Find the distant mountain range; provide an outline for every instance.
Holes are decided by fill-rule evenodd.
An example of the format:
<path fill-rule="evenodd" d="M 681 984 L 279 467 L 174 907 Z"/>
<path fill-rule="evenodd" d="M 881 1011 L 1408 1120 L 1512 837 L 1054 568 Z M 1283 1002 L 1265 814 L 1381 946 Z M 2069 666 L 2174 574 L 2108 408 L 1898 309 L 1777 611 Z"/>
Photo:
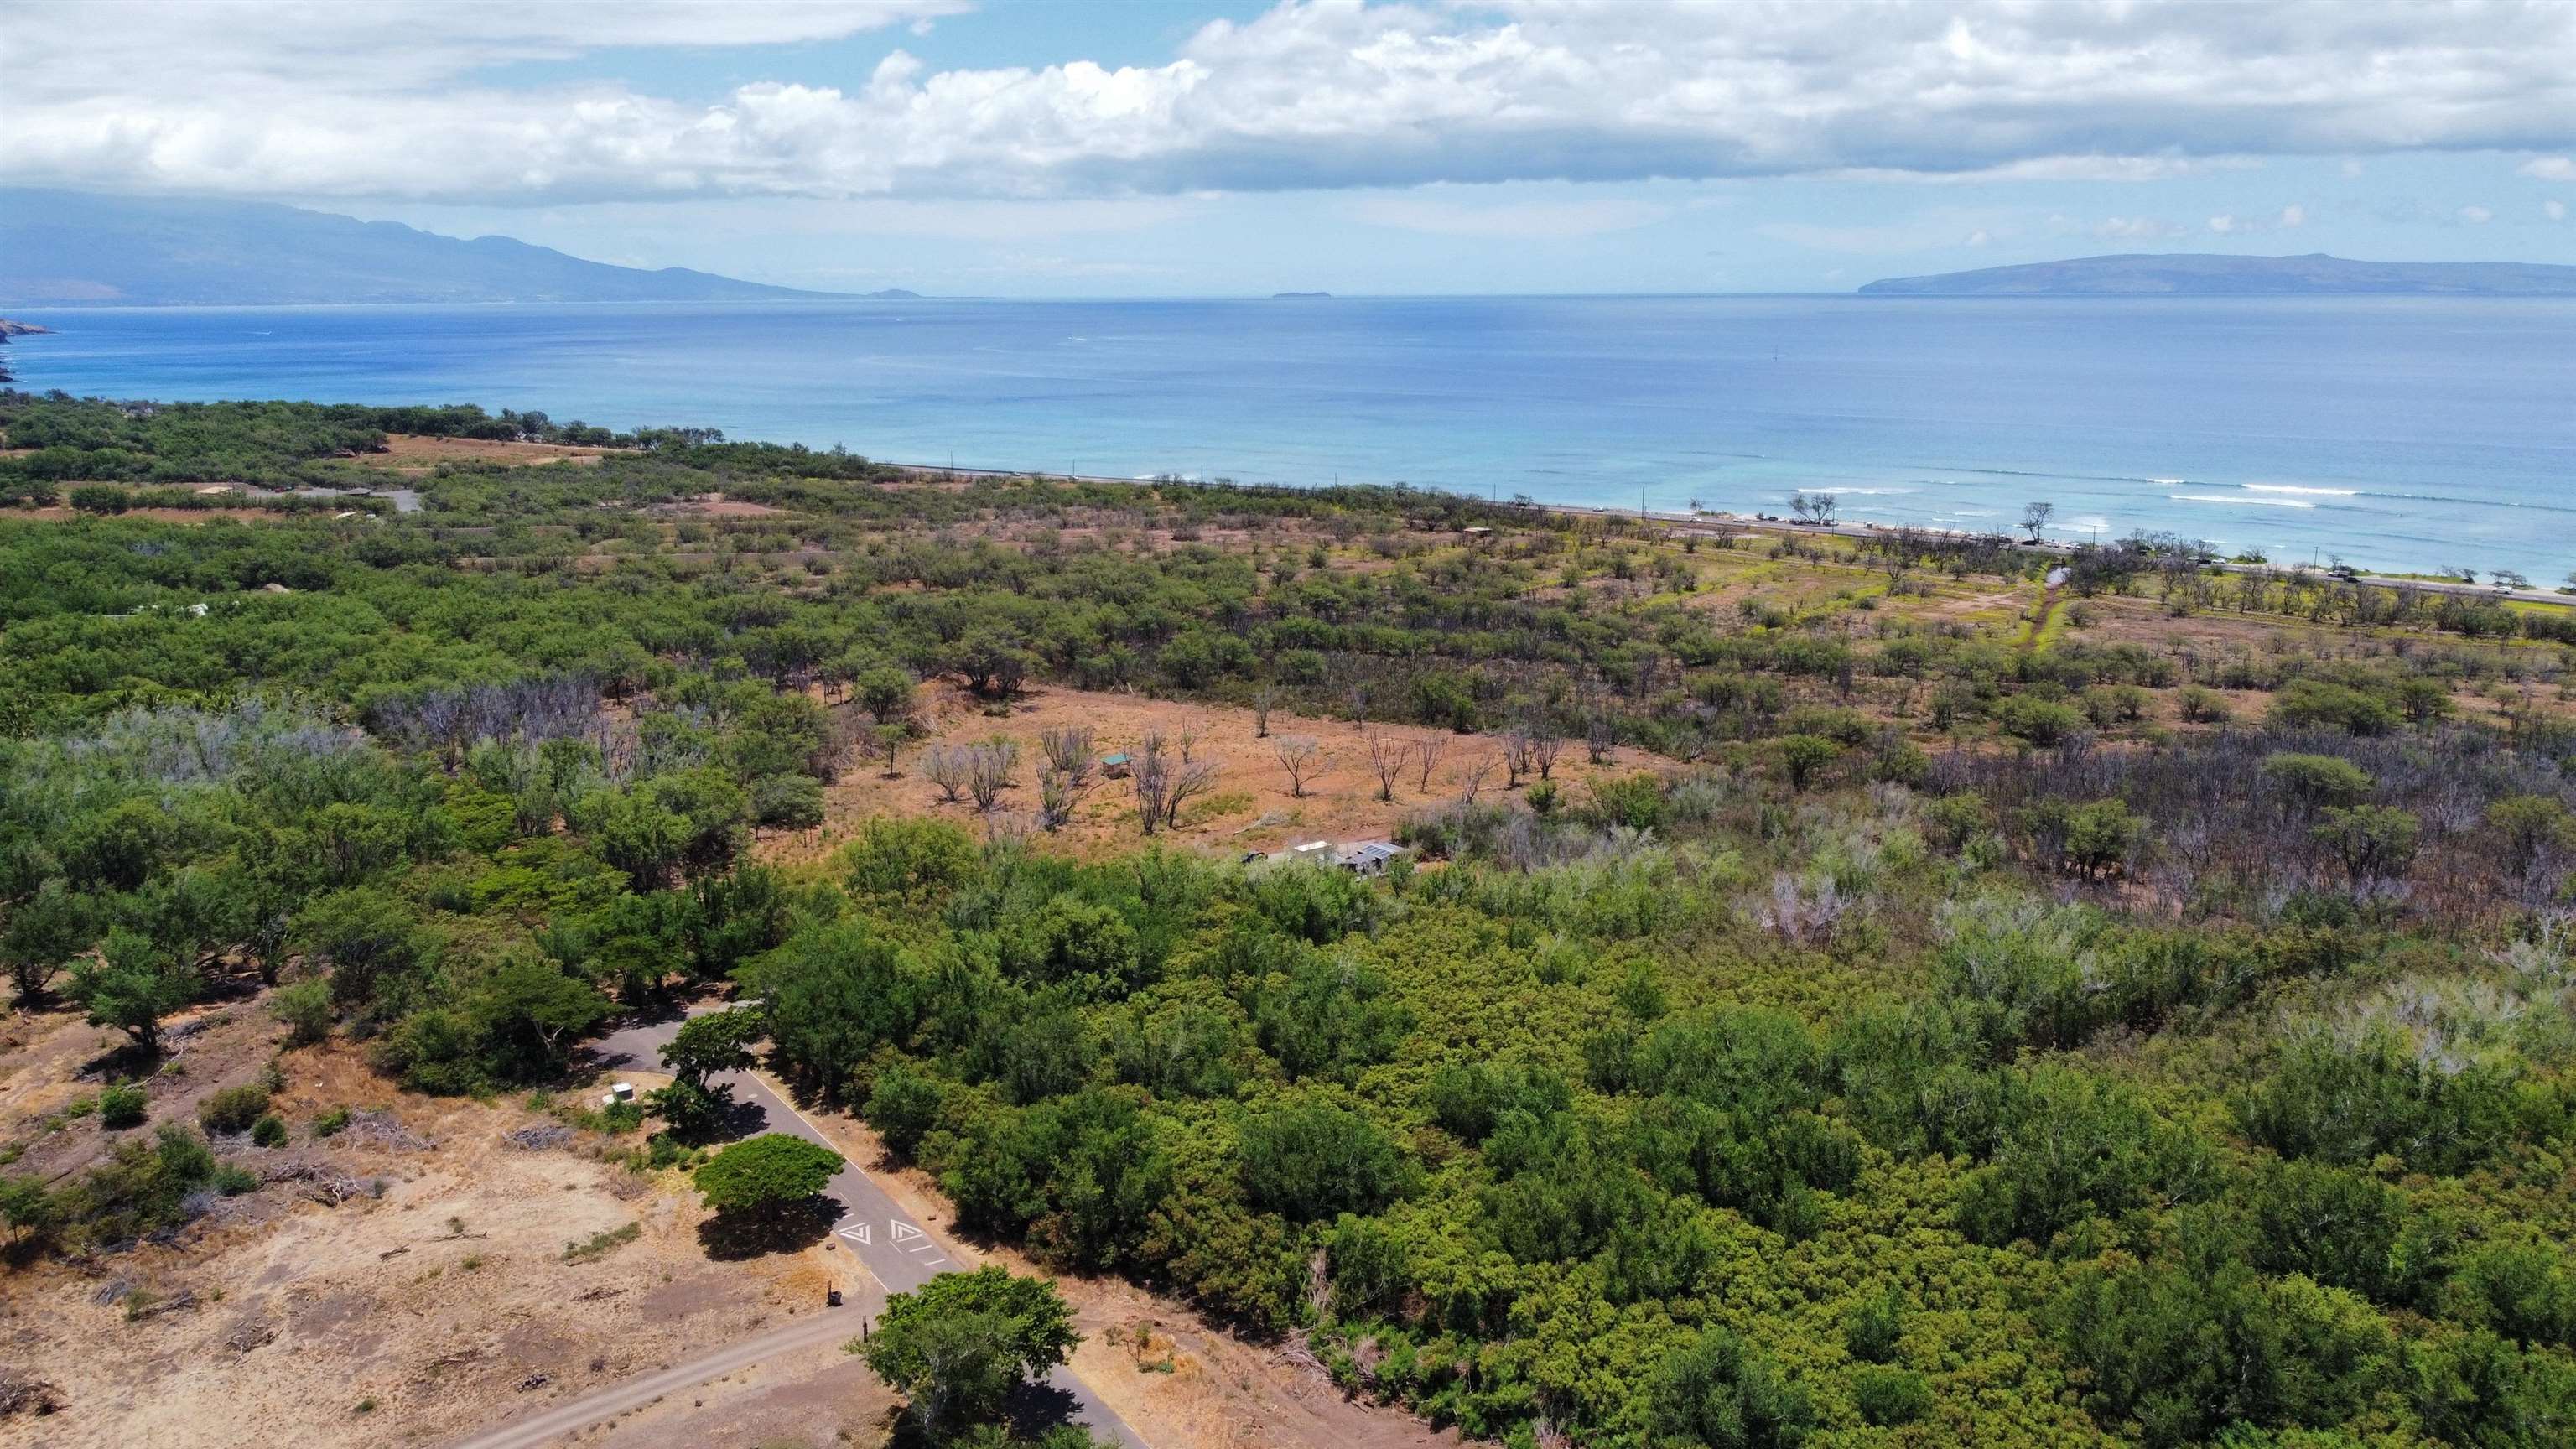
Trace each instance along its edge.
<path fill-rule="evenodd" d="M 2320 254 L 2280 257 L 2199 254 L 2101 256 L 1873 281 L 1858 289 L 1862 294 L 1936 296 L 2226 296 L 2328 294 L 2412 294 L 2478 296 L 2576 296 L 2576 266 L 2513 262 L 2419 263 L 2353 261 Z"/>
<path fill-rule="evenodd" d="M 211 200 L 118 197 L 59 190 L 0 188 L 0 305 L 251 305 L 416 302 L 456 303 L 763 300 L 839 295 L 773 287 L 686 269 L 643 270 L 589 261 L 504 237 L 460 240 L 389 222 L 372 222 L 282 205 Z M 893 290 L 871 296 L 908 299 L 913 293 Z"/>

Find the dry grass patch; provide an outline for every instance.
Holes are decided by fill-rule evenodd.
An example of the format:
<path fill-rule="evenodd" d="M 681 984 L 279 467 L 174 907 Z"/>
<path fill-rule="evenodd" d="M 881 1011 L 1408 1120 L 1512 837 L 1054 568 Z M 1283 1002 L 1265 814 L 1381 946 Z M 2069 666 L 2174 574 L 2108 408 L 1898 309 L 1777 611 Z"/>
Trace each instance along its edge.
<path fill-rule="evenodd" d="M 509 467 L 560 464 L 595 466 L 608 450 L 598 447 L 396 434 L 388 437 L 385 451 L 358 456 L 357 461 L 365 466 L 412 474 L 427 473 L 442 463 L 496 464 Z"/>
<path fill-rule="evenodd" d="M 1273 852 L 1294 841 L 1388 838 L 1407 815 L 1456 801 L 1480 765 L 1488 767 L 1480 798 L 1504 799 L 1498 742 L 1490 735 L 1461 735 L 1417 726 L 1367 725 L 1273 711 L 1265 739 L 1253 710 L 1058 687 L 1032 688 L 1001 717 L 984 714 L 985 703 L 960 689 L 942 685 L 922 690 L 925 737 L 904 748 L 895 779 L 874 764 L 854 763 L 827 792 L 827 822 L 816 830 L 769 833 L 763 849 L 780 858 L 809 859 L 828 852 L 873 816 L 935 817 L 981 831 L 984 821 L 971 800 L 948 801 L 924 772 L 929 750 L 1004 739 L 1019 747 L 1016 783 L 1002 792 L 996 816 L 1007 828 L 1023 828 L 1038 809 L 1044 733 L 1072 727 L 1092 730 L 1094 757 L 1136 750 L 1148 731 L 1160 729 L 1175 751 L 1186 732 L 1193 761 L 1214 762 L 1209 790 L 1183 805 L 1180 828 L 1162 837 L 1218 853 Z M 1081 855 L 1102 856 L 1134 849 L 1143 839 L 1131 784 L 1096 772 L 1069 822 L 1048 843 Z M 1621 746 L 1607 765 L 1593 766 L 1577 742 L 1560 754 L 1554 774 L 1561 783 L 1577 788 L 1596 775 L 1675 769 L 1673 761 Z M 1416 755 L 1402 767 L 1390 800 L 1382 800 L 1370 748 L 1372 738 L 1415 751 L 1427 743 L 1436 755 L 1426 784 Z M 1318 765 L 1308 771 L 1302 797 L 1278 756 L 1283 744 L 1311 739 Z"/>
<path fill-rule="evenodd" d="M 359 1048 L 345 1045 L 287 1053 L 272 1106 L 292 1127 L 284 1147 L 218 1142 L 222 1159 L 266 1180 L 255 1192 L 213 1200 L 203 1216 L 167 1238 L 73 1260 L 24 1260 L 1 1270 L 0 1329 L 12 1365 L 39 1367 L 65 1404 L 37 1425 L 5 1424 L 0 1440 L 61 1446 L 406 1445 L 441 1442 L 819 1309 L 824 1268 L 806 1256 L 712 1264 L 696 1232 L 703 1214 L 683 1178 L 639 1176 L 603 1155 L 608 1140 L 586 1136 L 536 1151 L 505 1144 L 504 1133 L 552 1121 L 521 1102 L 429 1098 L 401 1091 L 366 1066 Z M 58 1178 L 87 1169 L 123 1137 L 149 1138 L 150 1127 L 110 1136 L 92 1114 L 54 1133 L 41 1130 L 41 1116 L 100 1084 L 78 1077 L 111 1036 L 63 1015 L 10 1020 L 0 1110 L 11 1140 L 36 1142 L 16 1168 Z M 263 1071 L 275 1029 L 252 1002 L 200 1012 L 149 1085 L 151 1121 L 188 1121 L 204 1093 Z M 317 1139 L 316 1122 L 352 1107 L 353 1124 Z M 567 1247 L 606 1239 L 614 1249 L 567 1256 Z"/>

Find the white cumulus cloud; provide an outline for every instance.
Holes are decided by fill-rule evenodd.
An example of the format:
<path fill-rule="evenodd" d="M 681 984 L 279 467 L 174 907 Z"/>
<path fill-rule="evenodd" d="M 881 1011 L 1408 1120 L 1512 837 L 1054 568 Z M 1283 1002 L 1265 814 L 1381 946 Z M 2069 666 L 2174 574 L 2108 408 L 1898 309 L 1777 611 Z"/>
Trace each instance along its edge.
<path fill-rule="evenodd" d="M 2576 157 L 2560 155 L 2533 158 L 2518 169 L 2520 174 L 2547 181 L 2576 181 Z"/>
<path fill-rule="evenodd" d="M 1814 175 L 2139 176 L 2276 154 L 2365 155 L 2406 148 L 2552 151 L 2576 130 L 2576 9 L 2560 0 L 2267 0 L 2163 0 L 1492 0 L 1472 7 L 1289 0 L 1249 21 L 1208 23 L 1158 63 L 1109 67 L 1072 53 L 1041 65 L 935 70 L 891 45 L 895 35 L 963 8 L 964 0 L 635 0 L 579 5 L 505 0 L 0 0 L 10 54 L 0 176 L 24 182 L 297 196 L 361 196 L 499 203 L 696 196 L 1089 196 L 1462 182 Z M 752 77 L 711 98 L 613 77 L 623 54 L 672 47 L 727 50 L 707 71 Z M 785 47 L 879 32 L 890 40 L 881 62 L 846 75 L 817 74 Z"/>
<path fill-rule="evenodd" d="M 2090 229 L 2093 236 L 2104 239 L 2145 240 L 2169 239 L 2184 234 L 2185 228 L 2157 218 L 2112 216 L 2095 223 Z"/>
<path fill-rule="evenodd" d="M 2298 204 L 2288 204 L 2273 216 L 2244 217 L 2231 214 L 2222 214 L 2209 218 L 2207 225 L 2210 231 L 2223 235 L 2297 229 L 2306 223 L 2307 217 L 2304 207 Z"/>

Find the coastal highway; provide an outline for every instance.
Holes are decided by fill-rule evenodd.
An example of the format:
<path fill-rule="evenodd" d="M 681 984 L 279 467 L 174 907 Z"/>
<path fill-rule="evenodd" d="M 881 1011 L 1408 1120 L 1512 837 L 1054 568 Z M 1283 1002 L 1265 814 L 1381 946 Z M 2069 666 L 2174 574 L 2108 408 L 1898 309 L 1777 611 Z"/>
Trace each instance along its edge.
<path fill-rule="evenodd" d="M 782 1353 L 825 1342 L 854 1340 L 879 1304 L 853 1283 L 844 1285 L 846 1307 L 801 1315 L 783 1326 L 710 1350 L 697 1358 L 608 1386 L 454 1443 L 451 1449 L 537 1449 L 581 1428 Z M 942 1272 L 963 1271 L 940 1242 L 853 1162 L 824 1189 L 844 1210 L 832 1230 L 840 1250 L 852 1254 L 888 1292 L 912 1291 Z M 763 1121 L 754 1131 L 783 1131 L 839 1151 L 805 1116 L 754 1073 L 730 1073 L 711 1078 L 711 1084 L 731 1085 L 737 1102 L 757 1112 Z M 660 1048 L 674 1036 L 683 1018 L 627 1026 L 593 1044 L 604 1067 L 660 1071 Z M 1045 1384 L 1066 1399 L 1068 1419 L 1134 1449 L 1150 1447 L 1065 1366 L 1050 1372 Z"/>

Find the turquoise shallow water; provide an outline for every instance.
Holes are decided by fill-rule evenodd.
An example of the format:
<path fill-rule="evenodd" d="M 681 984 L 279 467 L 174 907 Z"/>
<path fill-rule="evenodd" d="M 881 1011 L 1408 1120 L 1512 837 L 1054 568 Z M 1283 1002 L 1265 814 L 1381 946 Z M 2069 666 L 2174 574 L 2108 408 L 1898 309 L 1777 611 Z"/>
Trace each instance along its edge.
<path fill-rule="evenodd" d="M 2394 298 L 2158 300 L 1657 297 L 190 309 L 42 311 L 21 316 L 61 330 L 11 345 L 22 386 L 131 397 L 483 402 L 613 425 L 692 423 L 898 460 L 1133 476 L 1170 472 L 1281 482 L 1390 481 L 1571 504 L 1780 511 L 1794 489 L 1836 491 L 1847 518 L 2006 528 L 2030 499 L 2054 501 L 2061 537 L 2171 531 L 2283 560 L 2340 555 L 2375 568 L 2510 567 L 2552 584 L 2576 567 L 2576 301 Z"/>

